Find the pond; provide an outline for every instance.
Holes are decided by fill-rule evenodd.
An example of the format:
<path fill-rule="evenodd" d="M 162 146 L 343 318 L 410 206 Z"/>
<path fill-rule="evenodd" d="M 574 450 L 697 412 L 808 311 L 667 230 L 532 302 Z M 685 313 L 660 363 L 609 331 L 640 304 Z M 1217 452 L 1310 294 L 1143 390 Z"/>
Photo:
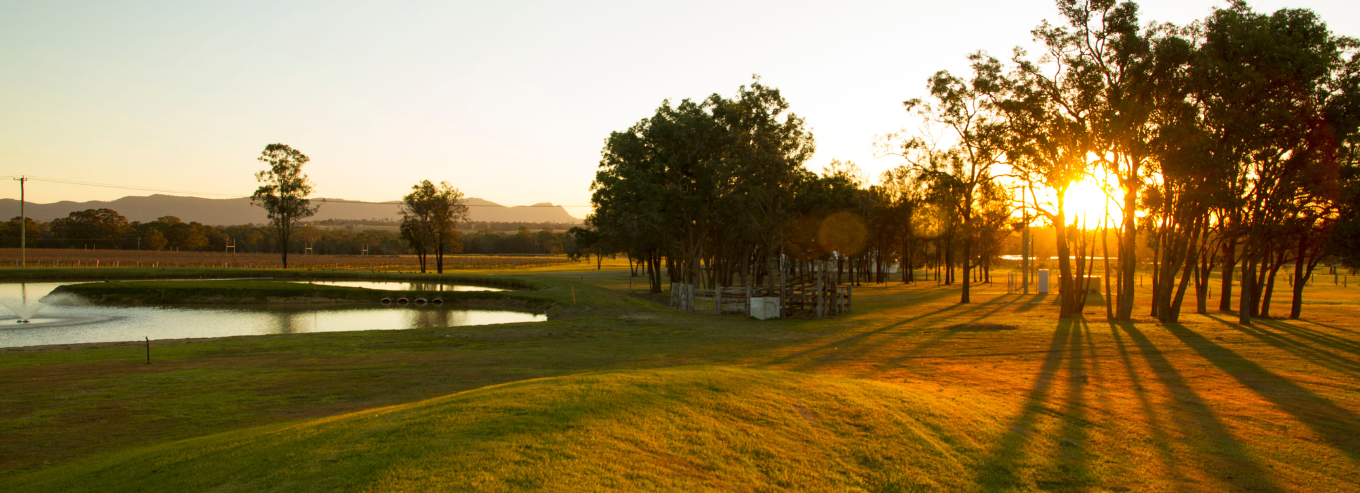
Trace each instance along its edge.
<path fill-rule="evenodd" d="M 506 291 L 506 289 L 500 288 L 468 285 L 422 282 L 384 281 L 344 281 L 318 280 L 316 281 L 291 281 L 289 282 L 309 283 L 324 285 L 365 288 L 379 290 L 402 291 L 456 291 L 460 292 L 481 291 L 485 292 Z"/>
<path fill-rule="evenodd" d="M 118 307 L 90 305 L 71 295 L 47 295 L 61 283 L 0 283 L 0 347 L 130 341 L 145 339 L 171 339 L 342 331 L 430 328 L 545 321 L 546 315 L 512 311 L 458 309 L 445 307 L 374 306 L 360 308 L 349 306 L 254 305 L 247 307 Z M 24 312 L 30 323 L 19 323 L 18 312 Z"/>

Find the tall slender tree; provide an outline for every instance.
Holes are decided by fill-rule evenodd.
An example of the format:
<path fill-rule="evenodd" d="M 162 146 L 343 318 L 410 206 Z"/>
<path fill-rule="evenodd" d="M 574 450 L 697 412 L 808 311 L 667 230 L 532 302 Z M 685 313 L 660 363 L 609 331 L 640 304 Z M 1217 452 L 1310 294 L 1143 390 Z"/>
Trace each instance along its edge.
<path fill-rule="evenodd" d="M 933 101 L 927 104 L 918 99 L 907 101 L 905 105 L 909 111 L 915 111 L 922 117 L 947 129 L 954 146 L 944 151 L 936 151 L 919 136 L 902 141 L 902 154 L 920 156 L 913 163 L 937 184 L 948 183 L 959 192 L 953 205 L 962 219 L 963 236 L 962 251 L 963 280 L 960 303 L 970 303 L 971 270 L 974 265 L 975 233 L 979 190 L 999 177 L 996 170 L 1006 159 L 1006 139 L 1007 127 L 1004 114 L 997 103 L 1005 97 L 1006 86 L 1000 62 L 996 59 L 979 52 L 969 56 L 972 73 L 966 80 L 942 70 L 930 78 L 928 85 Z"/>
<path fill-rule="evenodd" d="M 307 196 L 313 192 L 312 185 L 302 170 L 302 166 L 309 162 L 309 158 L 301 152 L 281 143 L 267 145 L 257 160 L 267 164 L 268 168 L 255 174 L 257 181 L 262 183 L 252 195 L 252 203 L 264 208 L 275 233 L 279 245 L 282 266 L 286 269 L 289 246 L 294 227 L 301 220 L 315 214 L 320 206 L 311 206 Z"/>

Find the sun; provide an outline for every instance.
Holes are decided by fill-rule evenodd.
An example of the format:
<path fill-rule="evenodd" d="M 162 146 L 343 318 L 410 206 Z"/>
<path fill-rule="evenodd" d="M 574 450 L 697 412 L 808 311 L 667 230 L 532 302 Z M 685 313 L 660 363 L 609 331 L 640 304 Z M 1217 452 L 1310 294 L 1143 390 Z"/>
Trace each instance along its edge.
<path fill-rule="evenodd" d="M 1094 179 L 1087 178 L 1072 185 L 1066 192 L 1064 203 L 1064 211 L 1068 222 L 1077 221 L 1082 222 L 1081 226 L 1088 228 L 1097 228 L 1108 210 L 1111 218 L 1119 216 L 1117 203 L 1110 201 L 1106 193 Z"/>

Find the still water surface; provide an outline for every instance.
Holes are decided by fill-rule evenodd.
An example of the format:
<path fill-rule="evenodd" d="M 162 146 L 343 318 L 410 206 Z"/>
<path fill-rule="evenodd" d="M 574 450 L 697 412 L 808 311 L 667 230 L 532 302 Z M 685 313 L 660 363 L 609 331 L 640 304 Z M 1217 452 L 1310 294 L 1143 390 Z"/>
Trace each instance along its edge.
<path fill-rule="evenodd" d="M 204 308 L 114 307 L 88 305 L 69 295 L 48 295 L 54 288 L 65 283 L 0 283 L 0 347 L 142 340 L 145 336 L 154 339 L 168 339 L 365 330 L 390 330 L 546 321 L 546 315 L 510 311 L 468 310 L 439 307 L 379 306 L 359 308 L 349 307 L 278 305 L 263 305 Z M 16 323 L 19 311 L 32 312 L 35 308 L 39 311 L 29 317 L 30 324 Z"/>
<path fill-rule="evenodd" d="M 326 285 L 363 288 L 379 290 L 402 291 L 457 291 L 461 292 L 474 291 L 505 291 L 505 289 L 470 285 L 461 285 L 437 283 L 388 281 L 340 281 L 318 280 L 316 281 L 291 281 L 302 283 L 312 283 L 320 285 Z"/>

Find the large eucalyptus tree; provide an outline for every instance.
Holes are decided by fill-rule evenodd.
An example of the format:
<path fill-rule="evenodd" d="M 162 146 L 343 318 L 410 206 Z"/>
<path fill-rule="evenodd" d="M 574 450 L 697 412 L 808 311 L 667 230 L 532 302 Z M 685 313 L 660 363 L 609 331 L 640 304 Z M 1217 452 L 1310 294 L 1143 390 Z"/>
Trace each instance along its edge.
<path fill-rule="evenodd" d="M 252 195 L 252 203 L 263 207 L 276 235 L 281 255 L 282 268 L 287 268 L 287 257 L 294 226 L 301 220 L 315 214 L 320 206 L 311 206 L 307 197 L 313 190 L 312 185 L 301 169 L 309 160 L 308 156 L 284 144 L 277 143 L 266 146 L 258 160 L 267 164 L 268 168 L 255 174 L 257 181 L 262 183 Z"/>
<path fill-rule="evenodd" d="M 757 79 L 731 99 L 715 94 L 701 101 L 684 100 L 674 106 L 666 100 L 654 115 L 607 139 L 592 190 L 593 212 L 588 219 L 598 236 L 611 242 L 611 248 L 643 260 L 655 274 L 651 281 L 653 291 L 660 291 L 660 259 L 665 255 L 673 280 L 710 285 L 729 284 L 738 276 L 746 283 L 780 253 L 785 223 L 792 217 L 798 184 L 810 174 L 802 167 L 814 150 L 813 138 L 802 119 L 788 111 L 789 106 L 777 89 L 765 86 Z"/>

